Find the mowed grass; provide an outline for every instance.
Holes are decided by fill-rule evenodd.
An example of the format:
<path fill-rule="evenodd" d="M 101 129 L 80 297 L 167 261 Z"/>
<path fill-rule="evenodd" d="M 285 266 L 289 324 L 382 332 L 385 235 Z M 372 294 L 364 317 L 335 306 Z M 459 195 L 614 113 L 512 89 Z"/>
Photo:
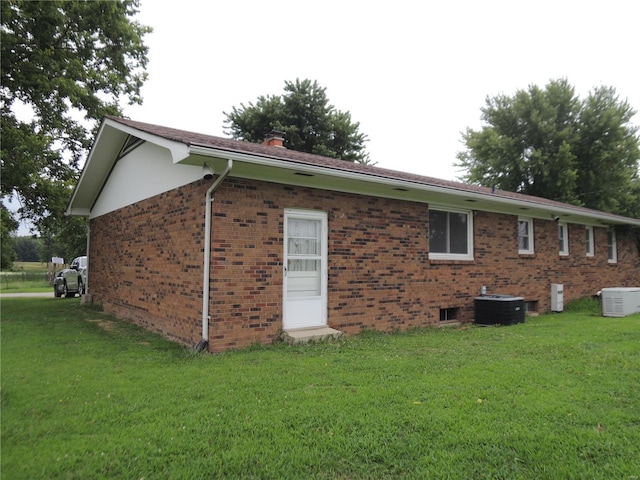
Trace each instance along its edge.
<path fill-rule="evenodd" d="M 53 291 L 53 286 L 47 279 L 47 264 L 36 262 L 14 262 L 13 267 L 13 271 L 4 271 L 0 272 L 0 293 L 27 293 Z M 57 268 L 58 272 L 61 268 Z"/>
<path fill-rule="evenodd" d="M 590 303 L 566 313 L 528 318 L 525 324 L 504 327 L 471 327 L 418 330 L 390 335 L 370 332 L 332 343 L 291 346 L 278 344 L 215 355 L 199 354 L 81 304 L 78 299 L 2 299 L 2 479 L 87 478 L 167 479 L 260 478 L 375 479 L 386 478 L 517 479 L 636 479 L 640 477 L 640 315 L 624 318 L 606 318 L 596 315 Z"/>

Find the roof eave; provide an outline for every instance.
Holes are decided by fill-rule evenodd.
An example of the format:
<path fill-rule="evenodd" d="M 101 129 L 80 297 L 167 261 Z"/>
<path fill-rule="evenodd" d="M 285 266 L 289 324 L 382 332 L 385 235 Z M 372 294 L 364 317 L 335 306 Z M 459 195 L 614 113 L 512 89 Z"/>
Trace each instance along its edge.
<path fill-rule="evenodd" d="M 562 204 L 550 205 L 533 201 L 502 196 L 496 194 L 475 192 L 448 186 L 443 186 L 402 179 L 398 179 L 366 173 L 338 169 L 288 160 L 284 161 L 273 158 L 195 145 L 190 147 L 190 152 L 195 155 L 229 159 L 240 162 L 246 162 L 264 166 L 288 170 L 315 175 L 331 176 L 354 181 L 364 181 L 396 188 L 417 190 L 427 193 L 453 196 L 469 201 L 488 202 L 496 206 L 501 206 L 515 210 L 521 210 L 520 215 L 526 216 L 529 209 L 547 213 L 550 219 L 557 217 L 575 222 L 579 218 L 581 223 L 602 223 L 603 225 L 626 224 L 640 227 L 640 220 L 588 209 L 583 209 Z"/>
<path fill-rule="evenodd" d="M 122 146 L 128 134 L 168 149 L 171 155 L 174 164 L 179 163 L 189 156 L 189 146 L 183 143 L 170 140 L 139 130 L 105 117 L 101 124 L 94 143 L 68 204 L 65 214 L 71 216 L 89 216 L 91 208 L 108 177 L 117 159 Z"/>

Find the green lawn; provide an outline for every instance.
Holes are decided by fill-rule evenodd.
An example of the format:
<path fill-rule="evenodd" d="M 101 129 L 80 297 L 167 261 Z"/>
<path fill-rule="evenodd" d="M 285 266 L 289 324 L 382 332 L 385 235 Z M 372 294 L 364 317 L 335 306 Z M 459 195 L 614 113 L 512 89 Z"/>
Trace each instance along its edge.
<path fill-rule="evenodd" d="M 506 327 L 429 329 L 390 335 L 367 333 L 332 343 L 290 347 L 280 344 L 215 355 L 198 354 L 80 304 L 79 299 L 2 299 L 2 449 L 2 479 L 99 478 L 158 479 L 257 478 L 379 479 L 383 478 L 520 479 L 640 479 L 640 315 L 624 318 L 603 318 L 585 309 L 528 319 L 525 324 Z"/>
<path fill-rule="evenodd" d="M 13 267 L 13 271 L 4 271 L 0 272 L 0 293 L 25 293 L 53 291 L 52 285 L 47 279 L 47 264 L 36 262 L 14 262 Z"/>

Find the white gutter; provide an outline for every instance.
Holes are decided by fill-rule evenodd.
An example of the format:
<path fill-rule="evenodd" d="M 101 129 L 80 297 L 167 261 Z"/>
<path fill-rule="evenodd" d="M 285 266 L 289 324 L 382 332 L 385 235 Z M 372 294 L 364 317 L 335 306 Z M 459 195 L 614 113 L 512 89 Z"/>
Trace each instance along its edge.
<path fill-rule="evenodd" d="M 212 210 L 213 194 L 229 174 L 233 166 L 233 160 L 228 159 L 226 168 L 216 179 L 206 192 L 205 221 L 205 230 L 204 253 L 203 268 L 204 272 L 203 283 L 203 297 L 202 320 L 202 339 L 196 347 L 197 351 L 201 351 L 207 346 L 209 335 L 209 314 L 210 292 L 210 264 L 211 242 Z"/>

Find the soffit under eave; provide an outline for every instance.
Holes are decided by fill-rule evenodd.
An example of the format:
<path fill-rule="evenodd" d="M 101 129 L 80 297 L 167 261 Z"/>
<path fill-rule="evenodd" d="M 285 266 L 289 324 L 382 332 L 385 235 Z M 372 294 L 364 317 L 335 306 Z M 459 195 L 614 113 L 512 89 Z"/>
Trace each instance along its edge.
<path fill-rule="evenodd" d="M 173 141 L 138 130 L 106 118 L 100 128 L 67 208 L 66 215 L 87 216 L 86 212 L 91 210 L 118 159 L 122 147 L 130 135 L 145 141 L 167 149 L 170 153 L 174 164 L 180 163 L 189 156 L 189 145 Z"/>
<path fill-rule="evenodd" d="M 231 176 L 290 185 L 402 200 L 422 204 L 433 204 L 471 210 L 548 220 L 553 220 L 557 217 L 564 222 L 596 226 L 605 226 L 619 224 L 628 224 L 640 226 L 640 220 L 630 219 L 601 212 L 586 212 L 574 209 L 569 205 L 561 205 L 555 206 L 498 196 L 489 195 L 416 183 L 356 175 L 342 176 L 340 172 L 316 168 L 312 171 L 305 170 L 303 166 L 288 164 L 279 169 L 272 164 L 266 165 L 249 161 L 235 157 Z M 224 166 L 221 156 L 211 160 L 217 165 L 216 172 Z M 199 158 L 199 164 L 207 160 L 203 157 Z"/>
<path fill-rule="evenodd" d="M 107 179 L 108 175 L 116 161 L 118 153 L 128 135 L 119 129 L 110 127 L 105 121 L 101 127 L 91 150 L 67 208 L 67 215 L 76 215 L 90 209 Z"/>

